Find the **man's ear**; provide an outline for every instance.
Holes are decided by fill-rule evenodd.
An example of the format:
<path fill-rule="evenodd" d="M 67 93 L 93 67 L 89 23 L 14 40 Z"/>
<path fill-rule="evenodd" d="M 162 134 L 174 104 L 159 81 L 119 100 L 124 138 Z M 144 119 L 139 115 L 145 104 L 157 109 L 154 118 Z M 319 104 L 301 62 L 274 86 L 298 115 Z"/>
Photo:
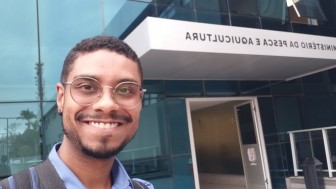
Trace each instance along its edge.
<path fill-rule="evenodd" d="M 63 111 L 64 97 L 65 90 L 64 86 L 60 83 L 57 83 L 56 87 L 57 95 L 56 101 L 58 110 L 58 113 L 62 116 Z"/>

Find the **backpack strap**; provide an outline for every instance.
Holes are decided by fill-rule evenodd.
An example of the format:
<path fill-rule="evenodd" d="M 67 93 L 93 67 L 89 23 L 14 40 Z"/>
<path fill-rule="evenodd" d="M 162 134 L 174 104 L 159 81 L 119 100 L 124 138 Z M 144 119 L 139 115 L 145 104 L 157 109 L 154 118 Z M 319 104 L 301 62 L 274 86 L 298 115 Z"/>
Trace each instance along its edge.
<path fill-rule="evenodd" d="M 137 181 L 133 179 L 131 179 L 131 181 L 134 187 L 134 189 L 149 189 L 147 186 L 142 183 Z"/>
<path fill-rule="evenodd" d="M 52 164 L 49 159 L 48 159 L 43 162 L 43 163 L 36 166 L 35 168 L 39 182 L 39 185 L 40 189 L 47 189 L 54 188 L 61 189 L 65 189 L 64 183 L 63 182 Z"/>
<path fill-rule="evenodd" d="M 8 177 L 10 178 L 6 178 L 0 181 L 0 188 L 3 189 L 10 189 L 11 187 L 10 188 L 10 183 L 9 179 L 13 180 L 13 177 Z"/>
<path fill-rule="evenodd" d="M 33 185 L 31 176 L 30 171 L 30 169 L 26 169 L 22 171 L 1 181 L 0 184 L 1 189 L 33 189 Z"/>
<path fill-rule="evenodd" d="M 29 168 L 22 171 L 12 176 L 7 178 L 0 181 L 0 188 L 3 189 L 51 189 L 49 188 L 65 189 L 65 187 L 63 183 L 55 169 L 51 163 L 49 159 L 47 159 L 42 163 L 34 167 Z"/>

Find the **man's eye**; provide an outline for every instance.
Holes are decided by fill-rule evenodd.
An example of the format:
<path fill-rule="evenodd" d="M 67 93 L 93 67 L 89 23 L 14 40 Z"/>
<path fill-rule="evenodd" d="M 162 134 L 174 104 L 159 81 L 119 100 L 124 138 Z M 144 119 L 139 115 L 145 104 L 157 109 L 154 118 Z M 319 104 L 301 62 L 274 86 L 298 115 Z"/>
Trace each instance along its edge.
<path fill-rule="evenodd" d="M 89 91 L 90 90 L 94 90 L 93 86 L 89 85 L 82 85 L 80 88 L 84 90 L 88 90 Z"/>
<path fill-rule="evenodd" d="M 77 90 L 82 93 L 94 93 L 100 89 L 97 87 L 97 86 L 89 84 L 79 84 L 81 85 L 77 85 L 76 90 Z"/>
<path fill-rule="evenodd" d="M 120 94 L 124 94 L 123 95 L 131 93 L 131 92 L 130 88 L 126 87 L 122 87 L 120 88 L 116 91 Z"/>

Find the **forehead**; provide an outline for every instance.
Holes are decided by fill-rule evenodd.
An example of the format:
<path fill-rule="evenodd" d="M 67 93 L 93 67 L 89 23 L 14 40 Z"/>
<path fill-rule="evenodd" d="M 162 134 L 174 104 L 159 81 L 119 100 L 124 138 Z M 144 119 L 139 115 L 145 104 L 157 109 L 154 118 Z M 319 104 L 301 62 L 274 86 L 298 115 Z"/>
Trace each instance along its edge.
<path fill-rule="evenodd" d="M 106 50 L 100 50 L 89 53 L 86 53 L 79 56 L 74 62 L 73 67 L 68 76 L 68 80 L 71 80 L 79 76 L 94 76 L 99 80 L 103 80 L 107 82 L 116 82 L 116 80 L 132 80 L 141 83 L 141 81 L 138 64 L 125 56 L 117 53 Z"/>

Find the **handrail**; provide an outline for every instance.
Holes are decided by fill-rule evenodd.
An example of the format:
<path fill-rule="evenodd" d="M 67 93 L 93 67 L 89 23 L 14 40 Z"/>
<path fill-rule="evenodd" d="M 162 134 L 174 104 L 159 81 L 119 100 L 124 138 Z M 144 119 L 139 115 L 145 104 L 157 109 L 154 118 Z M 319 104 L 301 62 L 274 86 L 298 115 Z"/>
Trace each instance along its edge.
<path fill-rule="evenodd" d="M 333 172 L 336 172 L 336 169 L 333 169 L 332 164 L 330 149 L 330 147 L 328 135 L 328 130 L 332 129 L 336 129 L 336 126 L 330 126 L 328 127 L 317 128 L 311 129 L 306 129 L 300 130 L 288 131 L 289 136 L 292 155 L 293 165 L 294 171 L 294 175 L 297 176 L 299 171 L 302 171 L 302 169 L 298 169 L 298 165 L 297 152 L 295 142 L 295 135 L 293 134 L 299 133 L 303 133 L 308 132 L 309 136 L 309 141 L 312 145 L 312 141 L 310 132 L 315 131 L 321 131 L 322 133 L 323 141 L 325 152 L 326 159 L 327 163 L 327 170 L 329 177 L 333 177 Z M 313 150 L 312 146 L 311 144 L 312 152 Z"/>
<path fill-rule="evenodd" d="M 157 162 L 157 157 L 156 159 L 157 154 L 156 149 L 159 147 L 157 146 L 151 146 L 147 147 L 139 148 L 136 149 L 124 150 L 119 153 L 131 153 L 132 157 L 132 172 L 133 174 L 136 173 L 135 162 L 135 152 L 138 151 L 151 150 L 152 148 L 152 151 L 153 155 L 152 155 L 154 163 L 154 168 L 157 168 L 158 163 Z"/>
<path fill-rule="evenodd" d="M 297 133 L 311 131 L 315 131 L 324 129 L 328 130 L 329 129 L 336 129 L 336 126 L 330 126 L 328 127 L 324 127 L 318 128 L 308 129 L 296 130 L 286 132 L 288 133 Z"/>
<path fill-rule="evenodd" d="M 139 148 L 135 149 L 125 150 L 121 151 L 121 153 L 128 152 L 138 151 L 150 149 L 154 149 L 158 147 L 159 146 L 151 146 L 147 147 Z"/>

